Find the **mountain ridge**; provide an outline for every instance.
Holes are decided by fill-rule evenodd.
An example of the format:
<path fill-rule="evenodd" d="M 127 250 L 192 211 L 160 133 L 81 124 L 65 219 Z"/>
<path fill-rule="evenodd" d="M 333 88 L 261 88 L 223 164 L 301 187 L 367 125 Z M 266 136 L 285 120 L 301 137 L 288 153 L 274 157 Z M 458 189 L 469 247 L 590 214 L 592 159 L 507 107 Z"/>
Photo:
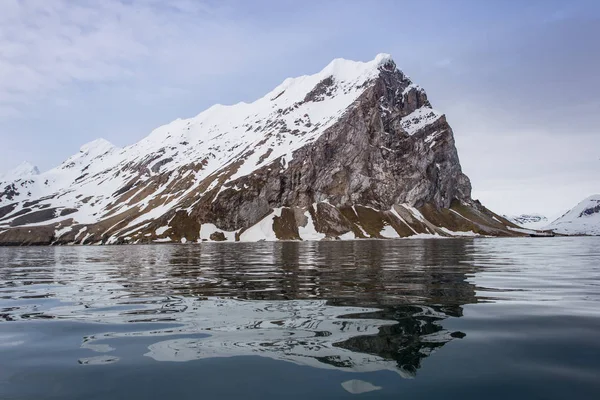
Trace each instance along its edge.
<path fill-rule="evenodd" d="M 570 210 L 546 226 L 544 229 L 551 230 L 556 233 L 567 235 L 585 235 L 600 236 L 600 194 L 596 194 L 588 197 L 583 200 Z"/>
<path fill-rule="evenodd" d="M 455 236 L 474 234 L 515 236 L 514 225 L 471 199 L 471 184 L 461 169 L 451 129 L 444 115 L 432 108 L 425 91 L 408 78 L 385 53 L 366 63 L 337 59 L 316 74 L 290 78 L 255 102 L 213 106 L 194 117 L 176 120 L 158 128 L 138 142 L 121 149 L 102 139 L 90 142 L 56 168 L 26 179 L 0 182 L 0 244 L 126 243 L 292 239 L 376 238 L 426 235 Z"/>
<path fill-rule="evenodd" d="M 507 215 L 503 215 L 506 219 L 512 222 L 517 225 L 521 226 L 528 229 L 543 229 L 550 223 L 547 217 L 543 215 L 535 213 L 526 213 L 528 214 L 512 215 L 514 216 Z"/>

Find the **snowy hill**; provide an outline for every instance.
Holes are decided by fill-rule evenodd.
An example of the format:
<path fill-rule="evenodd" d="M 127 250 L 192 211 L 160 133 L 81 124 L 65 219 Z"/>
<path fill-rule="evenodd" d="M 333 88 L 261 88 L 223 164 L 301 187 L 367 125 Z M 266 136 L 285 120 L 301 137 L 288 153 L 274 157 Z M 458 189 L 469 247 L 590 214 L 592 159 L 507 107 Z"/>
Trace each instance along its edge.
<path fill-rule="evenodd" d="M 470 181 L 461 171 L 452 131 L 444 115 L 432 108 L 425 92 L 398 69 L 389 55 L 381 54 L 371 61 L 363 62 L 336 59 L 317 74 L 288 79 L 263 97 L 251 103 L 240 103 L 230 106 L 216 105 L 189 119 L 179 119 L 156 129 L 138 143 L 120 149 L 102 138 L 83 145 L 80 151 L 55 168 L 40 174 L 10 175 L 0 180 L 0 244 L 187 242 L 207 240 L 251 240 L 395 237 L 426 235 L 516 235 L 506 228 L 510 224 L 472 200 Z"/>
<path fill-rule="evenodd" d="M 37 175 L 40 173 L 38 168 L 30 163 L 25 161 L 13 169 L 3 174 L 0 174 L 0 182 L 13 181 L 19 179 L 27 179 Z"/>
<path fill-rule="evenodd" d="M 552 230 L 557 233 L 569 235 L 600 235 L 600 195 L 596 194 L 586 198 L 572 209 L 546 227 L 546 229 Z"/>
<path fill-rule="evenodd" d="M 548 218 L 542 215 L 538 214 L 523 214 L 516 216 L 510 216 L 504 215 L 504 218 L 517 225 L 529 229 L 540 230 L 545 228 L 549 224 Z"/>

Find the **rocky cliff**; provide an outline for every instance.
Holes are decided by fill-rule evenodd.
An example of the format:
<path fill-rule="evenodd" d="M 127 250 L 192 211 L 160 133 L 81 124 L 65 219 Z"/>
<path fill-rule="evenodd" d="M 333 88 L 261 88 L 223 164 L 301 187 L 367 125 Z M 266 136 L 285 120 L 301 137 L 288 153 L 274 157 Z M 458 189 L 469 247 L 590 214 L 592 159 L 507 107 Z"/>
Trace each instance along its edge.
<path fill-rule="evenodd" d="M 411 82 L 388 55 L 380 55 L 366 63 L 337 59 L 317 74 L 287 80 L 258 101 L 230 106 L 216 105 L 193 118 L 175 121 L 156 130 L 136 144 L 120 149 L 101 139 L 83 146 L 80 152 L 50 171 L 0 180 L 0 244 L 92 244 L 211 241 L 301 240 L 481 235 L 502 236 L 520 235 L 513 224 L 471 199 L 471 184 L 461 169 L 452 131 L 444 115 L 433 109 L 424 90 Z"/>

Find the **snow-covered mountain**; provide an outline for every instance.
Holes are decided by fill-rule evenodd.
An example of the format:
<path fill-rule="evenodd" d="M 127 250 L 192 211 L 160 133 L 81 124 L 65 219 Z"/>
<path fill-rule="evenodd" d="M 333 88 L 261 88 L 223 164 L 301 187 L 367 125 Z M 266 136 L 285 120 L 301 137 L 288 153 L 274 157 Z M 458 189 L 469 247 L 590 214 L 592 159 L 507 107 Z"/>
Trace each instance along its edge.
<path fill-rule="evenodd" d="M 600 194 L 596 194 L 585 199 L 578 204 L 572 209 L 550 224 L 545 228 L 561 234 L 572 235 L 600 235 Z"/>
<path fill-rule="evenodd" d="M 13 181 L 19 179 L 25 180 L 40 174 L 38 167 L 33 165 L 26 160 L 13 169 L 3 174 L 0 174 L 0 182 Z"/>
<path fill-rule="evenodd" d="M 192 118 L 176 120 L 155 130 L 139 142 L 121 149 L 102 139 L 87 144 L 60 165 L 44 173 L 0 179 L 0 244 L 180 242 L 210 240 L 250 240 L 349 238 L 375 237 L 380 238 L 431 235 L 518 235 L 506 228 L 512 224 L 471 199 L 470 180 L 462 173 L 451 130 L 444 115 L 432 108 L 425 92 L 398 69 L 389 55 L 381 54 L 368 63 L 336 59 L 317 74 L 288 79 L 257 101 L 229 106 L 216 105 Z"/>
<path fill-rule="evenodd" d="M 537 230 L 542 229 L 548 225 L 549 221 L 547 217 L 539 214 L 522 214 L 515 216 L 510 216 L 504 215 L 504 218 L 517 225 L 528 229 L 532 229 Z"/>

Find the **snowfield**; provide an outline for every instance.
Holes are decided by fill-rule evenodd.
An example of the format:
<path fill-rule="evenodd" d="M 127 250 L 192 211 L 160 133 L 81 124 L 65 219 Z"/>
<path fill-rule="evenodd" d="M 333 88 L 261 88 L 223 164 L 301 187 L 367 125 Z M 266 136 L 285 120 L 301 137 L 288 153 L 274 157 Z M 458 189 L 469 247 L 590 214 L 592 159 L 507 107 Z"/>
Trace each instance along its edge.
<path fill-rule="evenodd" d="M 595 236 L 600 235 L 600 195 L 598 194 L 589 197 L 583 200 L 572 209 L 550 224 L 545 228 L 561 234 L 572 235 L 591 235 Z"/>

